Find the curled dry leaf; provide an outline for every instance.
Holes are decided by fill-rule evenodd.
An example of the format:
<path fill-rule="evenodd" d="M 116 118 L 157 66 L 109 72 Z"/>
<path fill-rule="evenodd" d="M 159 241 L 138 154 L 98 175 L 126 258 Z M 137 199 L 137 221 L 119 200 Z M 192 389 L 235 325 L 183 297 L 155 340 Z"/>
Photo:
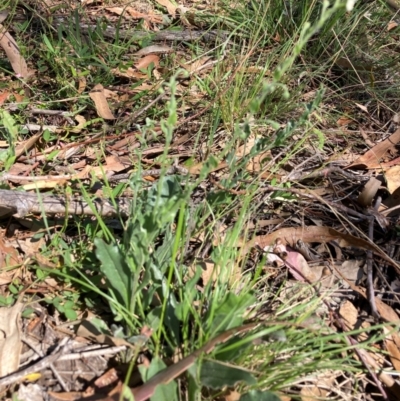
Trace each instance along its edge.
<path fill-rule="evenodd" d="M 151 54 L 162 54 L 171 53 L 174 51 L 171 47 L 164 45 L 151 45 L 141 49 L 134 54 L 138 56 L 143 56 Z"/>
<path fill-rule="evenodd" d="M 89 94 L 90 98 L 92 99 L 95 104 L 96 109 L 99 116 L 105 119 L 111 119 L 109 120 L 115 119 L 115 118 L 110 109 L 105 96 L 104 92 L 104 88 L 101 84 L 97 84 L 92 90 Z"/>
<path fill-rule="evenodd" d="M 0 330 L 2 334 L 0 337 L 0 377 L 8 375 L 16 371 L 19 367 L 20 355 L 22 346 L 20 324 L 20 314 L 23 308 L 24 304 L 18 301 L 13 307 L 4 307 L 0 308 Z"/>
<path fill-rule="evenodd" d="M 16 42 L 10 34 L 6 30 L 4 26 L 0 23 L 0 45 L 4 50 L 9 60 L 14 71 L 19 77 L 24 78 L 28 78 L 30 74 L 25 60 L 20 53 L 19 48 Z"/>
<path fill-rule="evenodd" d="M 358 203 L 364 207 L 371 206 L 372 202 L 372 201 L 381 185 L 381 182 L 374 177 L 371 177 L 364 187 L 358 198 Z"/>
<path fill-rule="evenodd" d="M 310 268 L 306 260 L 302 254 L 296 251 L 292 247 L 287 246 L 277 239 L 275 246 L 268 246 L 264 248 L 264 251 L 267 252 L 267 261 L 271 263 L 276 263 L 279 265 L 285 264 L 295 279 L 304 283 L 305 279 L 311 282 L 315 282 L 318 279 L 314 273 Z"/>

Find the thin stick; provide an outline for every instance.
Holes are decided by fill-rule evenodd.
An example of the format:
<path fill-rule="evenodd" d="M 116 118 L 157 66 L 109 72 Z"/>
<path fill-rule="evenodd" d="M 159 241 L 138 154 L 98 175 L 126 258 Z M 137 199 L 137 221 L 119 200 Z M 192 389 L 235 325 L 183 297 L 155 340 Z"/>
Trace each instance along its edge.
<path fill-rule="evenodd" d="M 70 339 L 66 336 L 58 345 L 53 352 L 36 363 L 35 364 L 24 369 L 6 376 L 0 379 L 0 386 L 5 386 L 10 385 L 17 382 L 21 379 L 30 374 L 35 373 L 44 369 L 50 366 L 54 362 L 62 355 L 68 351 L 70 347 L 66 345 Z"/>
<path fill-rule="evenodd" d="M 380 317 L 377 308 L 375 300 L 373 280 L 373 254 L 372 250 L 368 250 L 367 253 L 367 295 L 368 299 L 371 309 L 371 313 L 375 319 L 379 319 Z M 375 220 L 374 216 L 370 216 L 369 221 L 369 228 L 368 235 L 371 242 L 373 242 L 374 228 L 374 224 Z M 378 211 L 382 198 L 378 197 L 373 210 Z"/>

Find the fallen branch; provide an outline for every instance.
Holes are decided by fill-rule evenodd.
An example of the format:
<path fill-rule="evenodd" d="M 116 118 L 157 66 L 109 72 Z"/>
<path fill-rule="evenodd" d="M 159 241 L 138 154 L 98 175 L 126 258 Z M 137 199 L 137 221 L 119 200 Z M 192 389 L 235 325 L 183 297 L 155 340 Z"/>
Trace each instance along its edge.
<path fill-rule="evenodd" d="M 69 214 L 74 215 L 90 215 L 88 216 L 98 215 L 106 217 L 119 216 L 127 217 L 129 213 L 129 200 L 125 198 L 115 199 L 115 204 L 109 200 L 103 199 L 94 199 L 89 203 L 84 200 L 76 199 L 71 200 L 60 196 L 54 196 L 33 194 L 25 192 L 20 192 L 9 190 L 0 190 L 0 215 L 11 214 L 16 214 L 21 217 L 29 213 L 38 214 L 54 215 L 56 214 L 65 215 Z"/>
<path fill-rule="evenodd" d="M 117 37 L 124 39 L 132 39 L 138 41 L 138 40 L 149 39 L 156 41 L 192 41 L 200 39 L 208 41 L 212 41 L 217 39 L 226 40 L 230 32 L 218 30 L 198 31 L 191 30 L 175 31 L 169 31 L 167 30 L 155 32 L 142 31 L 134 29 L 119 29 L 109 25 L 102 32 L 103 36 L 114 40 Z M 80 30 L 85 33 L 91 32 L 95 32 L 97 27 L 96 25 L 89 25 L 80 23 L 79 26 Z M 53 22 L 55 26 L 59 26 L 70 27 L 70 23 L 63 18 L 56 18 Z"/>

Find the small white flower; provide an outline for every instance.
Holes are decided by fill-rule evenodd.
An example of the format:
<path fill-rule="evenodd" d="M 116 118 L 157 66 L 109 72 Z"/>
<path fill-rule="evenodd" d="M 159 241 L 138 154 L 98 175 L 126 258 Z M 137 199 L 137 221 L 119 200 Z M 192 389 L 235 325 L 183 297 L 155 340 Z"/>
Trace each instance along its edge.
<path fill-rule="evenodd" d="M 358 0 L 347 0 L 346 5 L 346 9 L 348 12 L 352 10 L 354 8 L 355 2 Z"/>

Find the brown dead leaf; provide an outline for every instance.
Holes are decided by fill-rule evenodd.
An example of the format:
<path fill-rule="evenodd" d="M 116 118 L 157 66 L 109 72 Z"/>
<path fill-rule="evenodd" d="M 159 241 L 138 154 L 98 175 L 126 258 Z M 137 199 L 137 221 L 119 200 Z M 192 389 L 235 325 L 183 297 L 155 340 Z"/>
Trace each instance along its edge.
<path fill-rule="evenodd" d="M 357 159 L 346 168 L 356 167 L 370 169 L 375 168 L 379 168 L 381 165 L 381 160 L 391 149 L 395 150 L 395 147 L 400 140 L 400 128 L 390 136 L 390 137 L 379 143 L 375 145 L 372 149 L 368 150 L 365 154 Z"/>
<path fill-rule="evenodd" d="M 16 42 L 11 35 L 7 32 L 5 27 L 0 23 L 0 45 L 4 50 L 9 60 L 14 71 L 18 77 L 23 78 L 28 78 L 30 74 L 29 73 L 27 65 L 25 60 L 20 53 L 19 48 Z"/>
<path fill-rule="evenodd" d="M 394 328 L 383 327 L 383 329 L 386 335 L 385 340 L 384 339 L 385 346 L 389 354 L 390 359 L 395 370 L 399 371 L 400 369 L 400 351 L 398 347 L 398 345 L 396 345 L 396 339 L 398 343 L 400 340 L 398 333 L 394 332 Z"/>
<path fill-rule="evenodd" d="M 0 106 L 4 104 L 4 103 L 8 98 L 10 94 L 8 91 L 3 91 L 5 92 L 0 93 Z"/>
<path fill-rule="evenodd" d="M 41 132 L 31 136 L 30 138 L 23 142 L 18 145 L 15 150 L 15 155 L 17 159 L 22 155 L 26 154 L 28 150 L 30 150 L 41 137 L 42 136 L 42 132 Z"/>
<path fill-rule="evenodd" d="M 242 248 L 242 254 L 246 254 L 251 248 L 257 245 L 263 248 L 274 244 L 276 240 L 280 238 L 284 244 L 295 244 L 298 240 L 302 240 L 304 243 L 308 243 L 337 241 L 338 245 L 342 247 L 354 246 L 366 250 L 370 250 L 381 257 L 400 272 L 400 265 L 391 258 L 375 244 L 365 239 L 359 238 L 349 234 L 343 233 L 329 227 L 319 226 L 310 226 L 306 227 L 293 227 L 280 229 L 270 234 L 258 236 L 244 244 Z"/>
<path fill-rule="evenodd" d="M 345 126 L 351 124 L 353 121 L 353 119 L 352 119 L 344 116 L 340 118 L 336 121 L 336 122 L 339 127 Z"/>
<path fill-rule="evenodd" d="M 182 64 L 182 67 L 186 69 L 189 73 L 192 73 L 197 71 L 205 64 L 210 60 L 211 60 L 211 57 L 209 56 L 203 56 L 205 57 L 201 57 L 195 61 Z"/>
<path fill-rule="evenodd" d="M 390 31 L 398 26 L 398 23 L 395 21 L 393 20 L 389 22 L 387 26 L 387 31 Z"/>
<path fill-rule="evenodd" d="M 226 394 L 224 395 L 225 401 L 239 401 L 240 397 L 241 397 L 241 393 L 238 392 L 234 390 L 228 390 Z"/>
<path fill-rule="evenodd" d="M 147 78 L 147 74 L 145 74 L 136 70 L 136 68 L 130 67 L 121 71 L 119 68 L 115 68 L 110 71 L 116 76 L 139 80 Z"/>
<path fill-rule="evenodd" d="M 362 328 L 367 329 L 371 325 L 366 321 L 362 321 L 360 326 L 358 312 L 352 302 L 345 300 L 341 305 L 339 311 L 340 316 L 343 318 L 343 322 L 347 330 L 351 331 L 361 327 Z M 368 338 L 368 332 L 364 332 L 357 335 L 357 341 L 366 341 Z"/>
<path fill-rule="evenodd" d="M 286 265 L 288 269 L 294 278 L 299 281 L 304 282 L 306 278 L 309 282 L 315 282 L 319 279 L 310 268 L 306 260 L 302 254 L 296 251 L 292 248 L 284 244 L 277 238 L 275 245 L 271 246 L 266 246 L 264 250 L 267 254 L 267 261 L 270 263 L 276 263 L 279 265 Z"/>
<path fill-rule="evenodd" d="M 167 8 L 168 13 L 173 16 L 174 18 L 176 13 L 177 7 L 178 6 L 176 6 L 168 0 L 156 0 L 159 4 Z"/>
<path fill-rule="evenodd" d="M 85 76 L 81 75 L 80 75 L 78 79 L 78 87 L 77 92 L 78 94 L 82 94 L 84 91 L 86 87 L 87 83 Z"/>
<path fill-rule="evenodd" d="M 1 270 L 11 266 L 14 266 L 20 264 L 20 260 L 18 251 L 13 247 L 7 245 L 4 241 L 4 236 L 2 233 L 0 236 L 0 268 Z"/>
<path fill-rule="evenodd" d="M 101 84 L 97 84 L 91 91 L 89 94 L 90 98 L 92 99 L 95 104 L 96 109 L 99 116 L 105 119 L 111 119 L 109 120 L 115 119 L 110 109 L 105 96 L 103 87 Z"/>
<path fill-rule="evenodd" d="M 162 15 L 157 15 L 153 13 L 150 12 L 146 14 L 139 12 L 132 8 L 133 7 L 127 6 L 129 7 L 107 7 L 106 9 L 110 12 L 114 13 L 118 15 L 122 15 L 126 12 L 134 19 L 143 19 L 153 23 L 162 23 L 163 21 Z"/>
<path fill-rule="evenodd" d="M 103 178 L 106 173 L 111 172 L 118 172 L 127 168 L 131 165 L 125 161 L 122 161 L 121 158 L 115 155 L 111 155 L 105 158 L 105 165 L 98 166 L 94 167 L 90 165 L 84 167 L 75 177 L 81 179 L 85 179 L 89 178 L 92 173 L 98 178 Z"/>
<path fill-rule="evenodd" d="M 152 63 L 153 63 L 155 67 L 159 66 L 159 56 L 158 56 L 155 54 L 149 54 L 140 59 L 135 65 L 135 68 L 139 70 L 141 69 L 145 69 Z"/>
<path fill-rule="evenodd" d="M 3 377 L 16 371 L 19 367 L 20 356 L 22 347 L 20 324 L 20 315 L 24 305 L 24 304 L 18 301 L 11 307 L 0 307 L 0 330 L 2 334 L 0 337 L 0 377 Z"/>
<path fill-rule="evenodd" d="M 61 392 L 49 391 L 46 393 L 56 400 L 61 401 L 73 401 L 80 400 L 85 397 L 84 393 L 77 391 L 79 392 L 74 391 L 70 392 Z"/>
<path fill-rule="evenodd" d="M 392 194 L 397 190 L 399 189 L 400 185 L 400 166 L 395 166 L 390 168 L 385 171 L 385 178 L 387 182 L 387 187 L 390 193 Z"/>
<path fill-rule="evenodd" d="M 301 398 L 302 401 L 313 401 L 321 399 L 326 399 L 329 392 L 329 387 L 331 387 L 333 383 L 333 378 L 322 377 L 324 378 L 319 377 L 317 380 L 317 384 L 307 385 L 303 387 L 300 392 Z"/>
<path fill-rule="evenodd" d="M 101 388 L 109 386 L 114 383 L 118 382 L 118 374 L 115 368 L 111 368 L 103 374 L 98 378 L 96 380 L 94 383 L 98 388 Z"/>
<path fill-rule="evenodd" d="M 211 261 L 205 261 L 201 262 L 197 262 L 197 266 L 201 267 L 202 271 L 201 278 L 202 276 L 203 285 L 206 286 L 210 281 L 213 283 L 219 282 L 228 283 L 232 286 L 240 280 L 242 276 L 241 273 L 241 267 L 234 263 L 225 264 L 223 267 Z"/>
<path fill-rule="evenodd" d="M 357 310 L 351 302 L 347 300 L 345 300 L 341 305 L 339 311 L 340 316 L 343 318 L 343 322 L 348 330 L 350 331 L 355 329 L 358 319 L 358 312 Z"/>

